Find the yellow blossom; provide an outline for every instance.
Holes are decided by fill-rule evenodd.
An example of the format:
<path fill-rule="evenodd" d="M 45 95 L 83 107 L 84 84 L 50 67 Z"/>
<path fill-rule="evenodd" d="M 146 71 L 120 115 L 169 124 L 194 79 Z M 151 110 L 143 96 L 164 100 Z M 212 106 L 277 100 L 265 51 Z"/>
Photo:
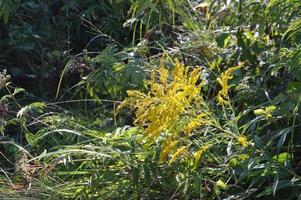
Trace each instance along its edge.
<path fill-rule="evenodd" d="M 200 77 L 200 72 L 201 68 L 192 69 L 189 73 L 189 68 L 184 66 L 177 59 L 175 62 L 175 66 L 171 73 L 166 69 L 163 63 L 161 63 L 160 68 L 155 68 L 151 74 L 151 78 L 148 82 L 150 90 L 148 94 L 144 94 L 138 91 L 128 91 L 128 96 L 121 104 L 118 109 L 122 107 L 129 106 L 135 111 L 136 117 L 135 124 L 146 127 L 145 131 L 145 135 L 152 141 L 158 137 L 163 131 L 170 130 L 176 125 L 180 118 L 181 114 L 185 113 L 193 104 L 198 104 L 200 92 L 203 83 L 196 84 Z M 158 81 L 155 79 L 158 75 Z"/>
<path fill-rule="evenodd" d="M 166 138 L 161 149 L 159 161 L 162 162 L 167 159 L 170 154 L 172 157 L 168 164 L 171 164 L 180 156 L 185 153 L 187 148 L 181 147 L 176 150 L 181 139 L 180 133 L 183 131 L 188 133 L 205 122 L 205 118 L 206 114 L 201 114 L 187 124 L 183 127 L 183 116 L 190 112 L 191 109 L 206 104 L 200 95 L 201 89 L 204 83 L 203 81 L 199 83 L 202 68 L 198 67 L 192 68 L 186 67 L 176 59 L 175 61 L 174 67 L 171 72 L 165 67 L 163 62 L 161 63 L 159 68 L 155 67 L 152 72 L 150 78 L 147 82 L 149 88 L 149 92 L 145 94 L 136 90 L 132 90 L 128 91 L 128 97 L 122 102 L 118 108 L 118 110 L 126 106 L 131 108 L 135 112 L 136 118 L 135 122 L 139 127 L 143 127 L 145 135 L 149 140 L 147 141 L 152 142 L 160 136 Z"/>
<path fill-rule="evenodd" d="M 182 155 L 187 153 L 187 148 L 188 147 L 184 146 L 180 148 L 172 155 L 172 156 L 168 164 L 170 165 L 174 162 L 175 162 L 178 157 Z"/>
<path fill-rule="evenodd" d="M 198 166 L 201 159 L 203 155 L 208 149 L 210 146 L 211 145 L 204 145 L 206 146 L 202 146 L 199 150 L 194 153 L 194 158 L 195 162 L 194 167 L 195 168 Z"/>
<path fill-rule="evenodd" d="M 273 106 L 268 106 L 263 109 L 257 109 L 253 111 L 254 115 L 258 116 L 262 116 L 266 118 L 267 119 L 272 119 L 273 115 L 272 117 L 273 112 L 276 110 L 276 107 L 272 105 Z"/>
<path fill-rule="evenodd" d="M 205 113 L 201 113 L 203 114 L 198 115 L 196 118 L 191 121 L 184 127 L 183 131 L 188 134 L 189 133 L 190 133 L 197 127 L 209 121 L 207 120 L 205 120 L 204 117 L 208 115 Z"/>
<path fill-rule="evenodd" d="M 169 71 L 166 69 L 163 63 L 161 63 L 159 71 L 159 75 L 160 83 L 165 86 L 167 86 L 168 82 Z"/>
<path fill-rule="evenodd" d="M 246 147 L 250 146 L 249 145 L 249 144 L 246 137 L 244 136 L 238 136 L 237 139 L 238 143 L 243 146 Z"/>
<path fill-rule="evenodd" d="M 166 139 L 166 140 L 163 144 L 160 154 L 159 162 L 163 162 L 171 152 L 175 149 L 178 142 L 173 140 L 173 138 L 171 136 Z"/>
<path fill-rule="evenodd" d="M 233 78 L 232 73 L 236 70 L 240 68 L 240 66 L 235 66 L 237 67 L 232 67 L 228 69 L 224 72 L 222 73 L 220 77 L 217 78 L 217 82 L 219 83 L 222 88 L 218 93 L 217 98 L 217 100 L 220 105 L 225 104 L 229 104 L 229 100 L 228 91 L 230 86 L 228 85 L 228 81 L 232 79 Z"/>

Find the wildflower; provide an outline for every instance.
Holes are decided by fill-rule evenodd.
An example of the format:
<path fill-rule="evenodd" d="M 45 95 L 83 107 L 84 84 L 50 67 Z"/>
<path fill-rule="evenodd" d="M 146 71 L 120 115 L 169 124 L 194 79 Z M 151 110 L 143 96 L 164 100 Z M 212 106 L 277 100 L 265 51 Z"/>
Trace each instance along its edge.
<path fill-rule="evenodd" d="M 160 68 L 155 68 L 151 74 L 151 78 L 148 82 L 150 89 L 147 95 L 137 91 L 128 91 L 128 98 L 125 99 L 118 108 L 119 109 L 125 106 L 130 106 L 135 111 L 136 117 L 135 123 L 141 126 L 146 126 L 145 133 L 150 140 L 152 141 L 158 137 L 162 132 L 168 130 L 172 131 L 179 121 L 181 114 L 185 113 L 193 104 L 197 104 L 200 100 L 199 96 L 202 84 L 196 84 L 200 77 L 200 68 L 193 69 L 190 74 L 188 72 L 189 68 L 186 68 L 176 59 L 174 68 L 170 75 L 168 71 L 162 63 Z M 159 76 L 159 81 L 154 77 Z M 168 82 L 169 74 L 171 81 Z"/>
<path fill-rule="evenodd" d="M 208 114 L 203 113 L 199 115 L 196 118 L 189 122 L 183 130 L 186 134 L 187 132 L 187 134 L 192 132 L 192 130 L 193 130 L 197 127 L 209 121 L 207 120 L 202 119 Z"/>
<path fill-rule="evenodd" d="M 222 88 L 218 93 L 217 98 L 218 103 L 221 105 L 225 104 L 229 104 L 229 100 L 228 91 L 230 86 L 228 85 L 228 81 L 232 79 L 234 77 L 231 74 L 236 70 L 240 68 L 240 66 L 235 66 L 237 67 L 232 67 L 228 69 L 223 73 L 222 73 L 220 77 L 217 78 L 217 82 L 219 83 Z"/>
<path fill-rule="evenodd" d="M 258 116 L 263 115 L 265 114 L 265 110 L 263 109 L 257 109 L 253 111 L 254 115 Z"/>
<path fill-rule="evenodd" d="M 243 146 L 246 147 L 250 146 L 249 145 L 249 144 L 246 137 L 244 136 L 238 136 L 237 139 L 238 143 Z"/>
<path fill-rule="evenodd" d="M 117 110 L 127 106 L 131 108 L 135 112 L 136 118 L 134 123 L 143 128 L 146 137 L 152 142 L 156 139 L 163 133 L 167 134 L 167 132 L 171 133 L 167 138 L 163 144 L 160 154 L 159 162 L 163 162 L 169 155 L 172 155 L 171 159 L 168 164 L 171 164 L 181 155 L 186 152 L 186 148 L 182 147 L 176 150 L 179 142 L 179 135 L 182 131 L 189 133 L 196 127 L 202 124 L 206 115 L 202 114 L 198 116 L 186 125 L 183 130 L 182 118 L 181 117 L 194 107 L 204 104 L 203 100 L 200 96 L 200 92 L 204 82 L 198 83 L 201 73 L 201 68 L 198 67 L 191 70 L 175 59 L 174 69 L 171 72 L 161 63 L 159 68 L 155 67 L 147 83 L 149 87 L 149 92 L 146 94 L 136 90 L 131 90 L 127 91 L 128 96 L 119 106 Z"/>
<path fill-rule="evenodd" d="M 206 146 L 202 146 L 199 150 L 194 153 L 194 158 L 195 162 L 194 167 L 195 168 L 198 166 L 201 159 L 204 153 L 209 149 L 210 145 L 204 145 Z"/>
<path fill-rule="evenodd" d="M 263 109 L 257 109 L 253 111 L 254 115 L 258 116 L 262 116 L 266 118 L 266 119 L 270 119 L 272 118 L 272 114 L 276 109 L 276 107 L 272 105 L 273 106 L 268 106 Z"/>
<path fill-rule="evenodd" d="M 159 75 L 160 82 L 163 86 L 167 86 L 168 82 L 169 71 L 166 69 L 163 63 L 161 63 L 159 73 L 160 77 Z"/>
<path fill-rule="evenodd" d="M 163 162 L 167 157 L 170 153 L 171 152 L 174 150 L 177 144 L 177 141 L 174 141 L 172 137 L 168 137 L 164 143 L 163 144 L 160 154 L 159 162 Z"/>
<path fill-rule="evenodd" d="M 187 148 L 188 147 L 184 146 L 180 148 L 172 155 L 172 157 L 169 162 L 168 164 L 170 165 L 174 162 L 175 162 L 178 157 L 186 153 L 187 153 Z"/>

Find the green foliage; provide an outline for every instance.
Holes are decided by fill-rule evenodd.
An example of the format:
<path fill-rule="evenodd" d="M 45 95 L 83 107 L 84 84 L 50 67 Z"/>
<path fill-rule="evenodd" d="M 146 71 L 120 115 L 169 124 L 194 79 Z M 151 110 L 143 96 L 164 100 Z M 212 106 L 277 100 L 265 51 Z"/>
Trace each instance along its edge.
<path fill-rule="evenodd" d="M 131 53 L 123 52 L 116 52 L 116 49 L 112 48 L 107 48 L 98 55 L 92 58 L 89 63 L 89 67 L 91 71 L 87 76 L 83 77 L 82 83 L 86 85 L 86 89 L 90 96 L 96 99 L 106 98 L 117 99 L 119 100 L 124 98 L 126 90 L 138 88 L 142 88 L 144 86 L 144 82 L 145 74 L 143 66 L 144 63 L 142 59 L 134 58 L 136 57 L 131 56 Z"/>
<path fill-rule="evenodd" d="M 5 24 L 8 22 L 10 15 L 14 10 L 16 6 L 19 2 L 18 0 L 1 0 L 0 5 L 0 18 L 2 18 Z"/>
<path fill-rule="evenodd" d="M 297 199 L 301 196 L 300 152 L 301 110 L 301 65 L 300 30 L 301 4 L 299 0 L 226 0 L 192 1 L 178 0 L 122 0 L 84 1 L 78 0 L 64 1 L 2 0 L 0 4 L 0 44 L 0 68 L 6 68 L 11 77 L 4 70 L 0 75 L 0 198 L 24 199 Z M 118 110 L 118 106 L 125 98 L 126 105 L 131 105 L 132 110 Z M 175 58 L 179 59 L 184 69 L 177 67 L 173 63 Z M 195 81 L 188 75 L 194 74 Z M 155 135 L 150 142 L 149 135 Z"/>

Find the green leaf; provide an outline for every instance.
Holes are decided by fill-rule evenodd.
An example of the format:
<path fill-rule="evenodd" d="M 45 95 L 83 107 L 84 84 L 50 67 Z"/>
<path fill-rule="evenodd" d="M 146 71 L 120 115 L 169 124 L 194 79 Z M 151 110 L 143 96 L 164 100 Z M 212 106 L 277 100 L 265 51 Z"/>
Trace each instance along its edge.
<path fill-rule="evenodd" d="M 25 89 L 17 87 L 17 88 L 14 89 L 13 95 L 15 95 L 21 92 L 24 92 L 25 90 Z"/>
<path fill-rule="evenodd" d="M 277 172 L 274 178 L 273 187 L 273 195 L 275 196 L 277 189 L 279 181 L 279 172 L 277 169 Z"/>
<path fill-rule="evenodd" d="M 25 136 L 26 140 L 30 145 L 34 146 L 35 144 L 34 143 L 35 139 L 35 135 L 27 131 L 26 130 Z"/>
<path fill-rule="evenodd" d="M 231 35 L 226 33 L 223 33 L 217 37 L 216 40 L 218 46 L 222 48 L 223 48 L 227 47 L 231 38 Z"/>

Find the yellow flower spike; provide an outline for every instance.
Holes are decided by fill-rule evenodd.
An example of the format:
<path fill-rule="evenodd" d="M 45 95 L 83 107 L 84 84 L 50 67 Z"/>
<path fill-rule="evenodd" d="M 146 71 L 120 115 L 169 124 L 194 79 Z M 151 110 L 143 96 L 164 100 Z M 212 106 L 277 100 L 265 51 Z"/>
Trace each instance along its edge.
<path fill-rule="evenodd" d="M 119 108 L 127 106 L 134 110 L 136 117 L 135 124 L 144 128 L 144 132 L 150 143 L 154 142 L 159 136 L 166 138 L 166 131 L 173 133 L 174 138 L 178 138 L 181 131 L 183 130 L 179 130 L 181 123 L 181 117 L 187 113 L 192 108 L 205 103 L 200 96 L 200 93 L 203 83 L 197 84 L 200 78 L 201 68 L 193 68 L 191 69 L 185 66 L 177 60 L 175 60 L 175 64 L 173 69 L 170 73 L 166 68 L 162 62 L 159 68 L 155 68 L 152 72 L 150 78 L 147 82 L 150 91 L 146 94 L 133 90 L 128 92 L 128 96 L 121 104 Z M 169 139 L 165 141 L 160 154 L 160 161 L 164 160 L 171 153 L 172 153 L 177 144 L 176 142 Z M 190 125 L 191 130 L 200 123 L 203 123 L 201 118 L 198 122 Z"/>
<path fill-rule="evenodd" d="M 151 85 L 151 90 L 153 95 L 159 97 L 163 97 L 164 95 L 164 87 L 162 85 L 155 83 Z"/>
<path fill-rule="evenodd" d="M 203 113 L 199 115 L 196 118 L 191 121 L 184 127 L 183 131 L 187 134 L 191 133 L 196 127 L 201 126 L 201 125 L 206 123 L 207 122 L 209 121 L 203 118 L 207 116 L 207 113 Z"/>
<path fill-rule="evenodd" d="M 240 68 L 242 66 L 235 66 L 237 67 L 232 67 L 228 69 L 224 72 L 221 75 L 221 76 L 217 78 L 217 82 L 219 83 L 222 88 L 218 93 L 217 98 L 218 104 L 223 105 L 231 103 L 229 101 L 228 91 L 230 86 L 228 85 L 228 81 L 232 79 L 233 78 L 232 73 L 236 70 Z"/>
<path fill-rule="evenodd" d="M 168 163 L 168 165 L 170 165 L 176 161 L 178 157 L 184 154 L 187 154 L 187 148 L 188 147 L 184 146 L 180 148 L 172 155 L 172 157 Z"/>
<path fill-rule="evenodd" d="M 160 154 L 159 162 L 163 162 L 174 149 L 175 149 L 178 142 L 177 141 L 173 141 L 172 137 L 169 137 L 164 143 L 162 148 Z"/>
<path fill-rule="evenodd" d="M 246 147 L 250 146 L 249 145 L 249 142 L 248 142 L 246 137 L 244 136 L 238 136 L 237 139 L 238 143 L 243 146 Z"/>
<path fill-rule="evenodd" d="M 199 162 L 200 162 L 203 155 L 210 147 L 210 145 L 204 145 L 206 146 L 202 146 L 199 150 L 194 153 L 194 168 L 197 168 L 199 164 Z"/>
<path fill-rule="evenodd" d="M 200 125 L 200 123 L 196 120 L 194 120 L 189 123 L 187 125 L 184 129 L 184 132 L 187 134 L 191 133 L 194 129 Z"/>
<path fill-rule="evenodd" d="M 254 115 L 258 116 L 262 116 L 266 118 L 267 119 L 272 119 L 273 117 L 273 115 L 272 115 L 275 110 L 277 109 L 276 106 L 275 106 L 271 105 L 273 106 L 268 106 L 263 109 L 257 109 L 253 111 Z"/>
<path fill-rule="evenodd" d="M 175 66 L 172 72 L 173 77 L 175 81 L 184 80 L 187 78 L 187 69 L 186 71 L 184 65 L 180 63 L 178 59 L 176 59 L 175 62 Z"/>
<path fill-rule="evenodd" d="M 164 85 L 165 86 L 167 86 L 168 82 L 168 76 L 169 72 L 165 67 L 164 63 L 163 62 L 160 64 L 159 75 L 160 83 Z"/>

